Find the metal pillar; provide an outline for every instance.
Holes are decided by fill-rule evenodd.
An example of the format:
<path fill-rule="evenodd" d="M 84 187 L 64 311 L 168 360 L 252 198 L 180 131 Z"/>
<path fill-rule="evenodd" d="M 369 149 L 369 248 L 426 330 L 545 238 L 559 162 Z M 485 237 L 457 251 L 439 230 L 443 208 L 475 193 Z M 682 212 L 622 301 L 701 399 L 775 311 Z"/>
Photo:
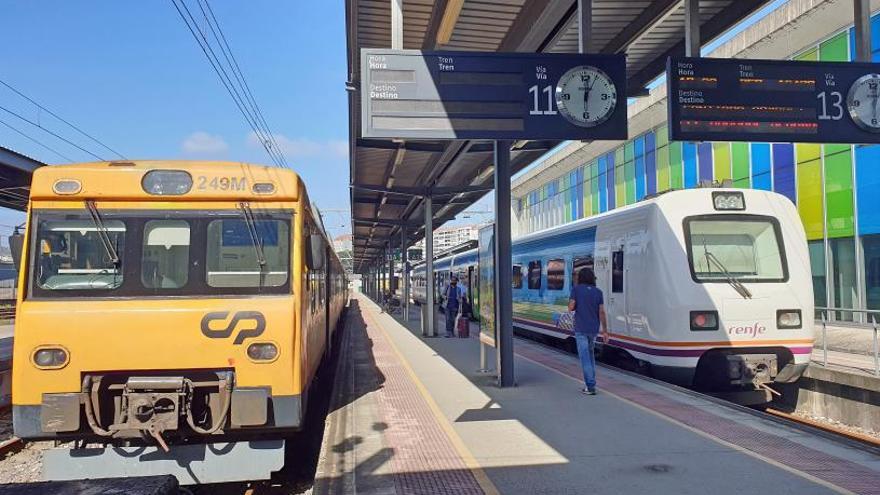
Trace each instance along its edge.
<path fill-rule="evenodd" d="M 853 0 L 854 13 L 856 61 L 863 62 L 871 62 L 871 34 L 870 11 L 870 0 Z"/>
<path fill-rule="evenodd" d="M 579 41 L 579 53 L 589 53 L 591 37 L 592 37 L 592 0 L 578 0 Z"/>
<path fill-rule="evenodd" d="M 699 0 L 685 0 L 685 57 L 700 57 L 700 50 L 701 46 L 700 35 L 700 27 Z"/>
<path fill-rule="evenodd" d="M 388 289 L 390 293 L 393 293 L 394 269 L 393 250 L 389 241 L 386 248 L 388 259 Z"/>
<path fill-rule="evenodd" d="M 515 386 L 512 317 L 512 260 L 511 237 L 511 188 L 510 165 L 510 149 L 512 142 L 508 140 L 497 140 L 494 147 L 495 175 L 495 256 L 495 318 L 497 327 L 498 367 L 498 382 L 501 387 Z"/>
<path fill-rule="evenodd" d="M 407 245 L 407 228 L 405 225 L 401 227 L 401 275 L 403 279 L 403 291 L 402 312 L 404 322 L 409 322 L 409 317 L 410 285 L 409 274 L 408 252 Z"/>
<path fill-rule="evenodd" d="M 436 309 L 434 305 L 435 283 L 433 261 L 433 210 L 432 197 L 429 195 L 424 197 L 425 223 L 425 248 L 424 253 L 426 281 L 426 292 L 425 303 L 423 306 L 423 319 L 424 323 L 422 327 L 424 337 L 436 337 L 435 318 Z"/>
<path fill-rule="evenodd" d="M 403 49 L 403 0 L 391 0 L 391 49 Z"/>

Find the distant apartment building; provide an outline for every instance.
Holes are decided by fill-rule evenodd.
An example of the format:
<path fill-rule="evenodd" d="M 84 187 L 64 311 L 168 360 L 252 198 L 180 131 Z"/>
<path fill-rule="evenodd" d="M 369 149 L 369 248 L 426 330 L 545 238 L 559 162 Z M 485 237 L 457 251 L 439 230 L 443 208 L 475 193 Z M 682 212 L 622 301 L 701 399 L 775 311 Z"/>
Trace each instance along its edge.
<path fill-rule="evenodd" d="M 471 240 L 477 240 L 480 226 L 475 224 L 470 225 L 442 227 L 434 231 L 434 235 L 433 250 L 435 254 L 449 249 L 453 247 Z M 414 245 L 423 250 L 425 245 L 423 240 Z"/>

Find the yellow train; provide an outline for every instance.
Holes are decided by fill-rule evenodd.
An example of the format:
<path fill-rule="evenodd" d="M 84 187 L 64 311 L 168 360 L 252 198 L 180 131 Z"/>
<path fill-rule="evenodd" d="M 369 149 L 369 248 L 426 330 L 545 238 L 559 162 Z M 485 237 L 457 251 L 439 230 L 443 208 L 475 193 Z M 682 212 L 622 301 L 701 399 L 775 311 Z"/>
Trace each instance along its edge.
<path fill-rule="evenodd" d="M 101 447 L 67 451 L 46 456 L 44 477 L 56 479 L 172 472 L 185 482 L 224 481 L 265 477 L 253 470 L 262 465 L 266 474 L 283 464 L 283 433 L 301 429 L 317 367 L 330 353 L 334 331 L 348 301 L 347 279 L 299 176 L 290 170 L 238 163 L 153 161 L 91 163 L 39 168 L 33 175 L 26 233 L 22 249 L 16 319 L 13 379 L 13 417 L 15 434 L 24 439 L 78 440 L 79 445 L 99 443 Z"/>

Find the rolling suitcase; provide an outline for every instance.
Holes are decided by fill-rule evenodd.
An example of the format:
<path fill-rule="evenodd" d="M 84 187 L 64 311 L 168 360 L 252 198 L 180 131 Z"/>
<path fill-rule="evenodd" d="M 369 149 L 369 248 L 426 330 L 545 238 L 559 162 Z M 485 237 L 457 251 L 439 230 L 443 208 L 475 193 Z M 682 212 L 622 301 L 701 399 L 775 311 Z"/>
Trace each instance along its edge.
<path fill-rule="evenodd" d="M 463 315 L 459 315 L 457 318 L 456 323 L 457 334 L 459 338 L 469 338 L 469 321 L 467 317 Z"/>

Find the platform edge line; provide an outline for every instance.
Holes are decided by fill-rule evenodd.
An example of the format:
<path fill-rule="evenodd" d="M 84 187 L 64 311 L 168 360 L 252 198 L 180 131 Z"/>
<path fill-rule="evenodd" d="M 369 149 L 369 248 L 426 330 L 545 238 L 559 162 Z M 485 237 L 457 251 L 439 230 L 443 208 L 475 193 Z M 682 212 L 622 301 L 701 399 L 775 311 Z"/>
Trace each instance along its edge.
<path fill-rule="evenodd" d="M 812 475 L 783 464 L 745 448 L 726 441 L 699 430 L 691 426 L 657 412 L 607 390 L 603 390 L 603 393 L 643 411 L 669 422 L 717 443 L 762 461 L 795 475 L 830 489 L 843 495 L 858 495 L 858 494 Z M 547 365 L 517 353 L 518 357 L 549 370 L 576 382 L 581 384 L 580 380 Z"/>
<path fill-rule="evenodd" d="M 483 491 L 487 495 L 500 495 L 500 492 L 482 468 L 476 459 L 450 424 L 448 419 L 442 412 L 424 385 L 418 377 L 408 361 L 398 348 L 386 330 L 379 324 L 371 311 L 370 317 L 382 333 L 409 376 L 427 404 L 440 425 L 468 468 L 472 473 Z M 392 318 L 395 323 L 400 324 L 397 320 Z"/>

